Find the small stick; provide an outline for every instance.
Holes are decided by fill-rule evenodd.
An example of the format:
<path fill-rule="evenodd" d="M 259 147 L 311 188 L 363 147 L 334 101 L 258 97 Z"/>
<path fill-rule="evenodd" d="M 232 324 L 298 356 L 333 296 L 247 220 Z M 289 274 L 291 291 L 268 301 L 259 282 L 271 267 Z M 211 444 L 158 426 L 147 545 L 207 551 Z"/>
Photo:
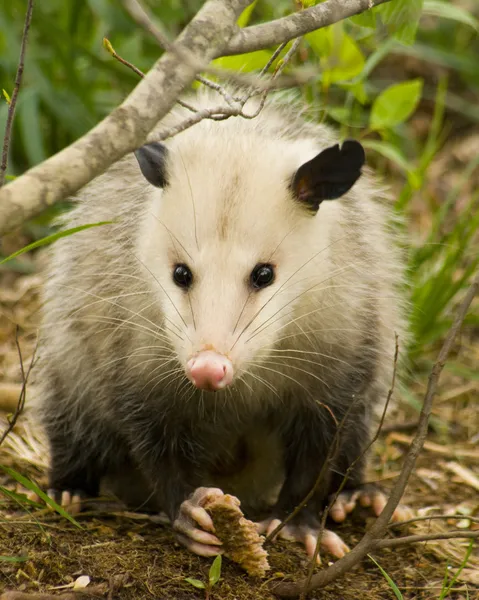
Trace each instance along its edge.
<path fill-rule="evenodd" d="M 407 536 L 398 538 L 377 540 L 374 546 L 375 549 L 388 548 L 392 548 L 415 543 L 432 541 L 436 540 L 459 539 L 479 539 L 479 531 L 468 531 L 454 530 L 449 532 Z"/>
<path fill-rule="evenodd" d="M 103 40 L 103 45 L 106 50 L 117 60 L 122 64 L 126 66 L 132 70 L 136 74 L 140 77 L 143 78 L 145 75 L 141 70 L 131 63 L 125 59 L 118 55 L 108 38 L 104 37 Z"/>
<path fill-rule="evenodd" d="M 398 335 L 395 333 L 395 350 L 393 362 L 393 370 L 391 384 L 377 429 L 375 434 L 366 447 L 362 451 L 360 455 L 349 465 L 338 489 L 329 503 L 325 508 L 323 512 L 320 529 L 316 546 L 310 565 L 304 587 L 303 594 L 305 594 L 310 584 L 313 574 L 320 548 L 322 535 L 330 509 L 334 504 L 339 496 L 347 481 L 350 473 L 358 461 L 362 459 L 379 437 L 387 412 L 392 395 L 394 391 L 396 378 L 399 349 Z"/>
<path fill-rule="evenodd" d="M 433 399 L 436 393 L 439 377 L 471 303 L 479 289 L 479 272 L 474 279 L 457 311 L 457 315 L 447 335 L 438 357 L 429 376 L 427 389 L 419 419 L 418 429 L 407 454 L 399 477 L 392 490 L 388 501 L 383 511 L 372 526 L 365 534 L 361 540 L 351 551 L 330 567 L 313 576 L 306 591 L 308 592 L 328 584 L 347 572 L 370 552 L 387 540 L 381 539 L 387 529 L 389 521 L 403 494 L 427 434 L 429 417 L 431 413 Z M 271 587 L 274 594 L 283 597 L 298 597 L 304 590 L 305 580 L 297 582 L 277 584 Z"/>
<path fill-rule="evenodd" d="M 466 515 L 456 514 L 450 515 L 443 514 L 439 515 L 427 515 L 415 517 L 407 520 L 395 522 L 388 525 L 388 528 L 394 528 L 403 526 L 417 522 L 435 520 L 446 520 L 450 519 L 459 520 L 467 520 L 472 522 L 479 523 L 479 517 L 474 517 Z"/>
<path fill-rule="evenodd" d="M 23 30 L 20 55 L 13 92 L 10 100 L 6 122 L 1 164 L 0 169 L 0 187 L 4 186 L 8 160 L 8 152 L 10 143 L 16 104 L 23 75 L 24 68 L 26 47 L 33 9 L 33 0 L 28 0 L 27 10 Z"/>
<path fill-rule="evenodd" d="M 18 337 L 18 326 L 16 326 L 15 340 L 19 356 L 21 373 L 22 375 L 22 386 L 15 411 L 6 429 L 0 437 L 0 447 L 4 441 L 13 429 L 19 417 L 23 411 L 26 397 L 26 388 L 29 376 L 35 362 L 36 347 L 35 346 L 30 364 L 26 373 L 25 374 L 22 355 Z"/>
<path fill-rule="evenodd" d="M 470 450 L 466 448 L 463 449 L 459 448 L 451 448 L 429 441 L 425 441 L 423 446 L 425 450 L 448 457 L 455 458 L 466 458 L 479 459 L 479 450 Z M 388 440 L 406 445 L 412 444 L 413 437 L 398 433 L 392 433 L 388 436 Z"/>

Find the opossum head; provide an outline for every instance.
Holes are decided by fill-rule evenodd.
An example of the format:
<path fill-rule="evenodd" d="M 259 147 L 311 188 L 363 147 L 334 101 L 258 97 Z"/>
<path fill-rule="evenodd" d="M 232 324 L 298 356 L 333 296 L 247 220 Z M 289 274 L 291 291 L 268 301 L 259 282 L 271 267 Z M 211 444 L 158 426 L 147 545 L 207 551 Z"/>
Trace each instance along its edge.
<path fill-rule="evenodd" d="M 141 171 L 150 185 L 151 201 L 140 232 L 139 253 L 163 317 L 163 327 L 188 378 L 199 389 L 217 391 L 250 374 L 269 356 L 296 320 L 297 331 L 301 329 L 300 306 L 304 315 L 311 295 L 327 280 L 330 268 L 328 256 L 332 230 L 339 213 L 334 200 L 348 192 L 360 175 L 365 153 L 358 142 L 349 141 L 319 150 L 314 141 L 266 140 L 254 135 L 222 138 L 189 136 L 186 131 L 165 146 L 158 143 L 147 144 L 135 152 Z M 254 379 L 274 380 L 275 369 L 264 362 Z"/>

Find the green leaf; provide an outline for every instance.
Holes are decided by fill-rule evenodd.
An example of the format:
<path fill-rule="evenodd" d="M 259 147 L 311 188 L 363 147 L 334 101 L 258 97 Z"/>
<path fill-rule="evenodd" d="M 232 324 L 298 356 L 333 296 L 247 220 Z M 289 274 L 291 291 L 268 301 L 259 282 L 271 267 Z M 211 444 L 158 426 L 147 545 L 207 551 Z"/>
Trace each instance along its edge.
<path fill-rule="evenodd" d="M 395 595 L 398 600 L 404 600 L 403 596 L 396 584 L 394 582 L 384 569 L 379 564 L 369 553 L 368 556 L 373 563 L 377 566 L 384 577 L 388 583 Z"/>
<path fill-rule="evenodd" d="M 393 85 L 384 90 L 375 100 L 372 107 L 370 119 L 370 129 L 377 130 L 392 128 L 406 120 L 413 113 L 417 106 L 421 97 L 423 82 L 421 78 Z"/>
<path fill-rule="evenodd" d="M 23 556 L 1 556 L 0 554 L 0 562 L 2 561 L 6 562 L 17 563 L 25 562 L 29 560 L 29 557 Z"/>
<path fill-rule="evenodd" d="M 206 589 L 206 588 L 205 584 L 201 581 L 193 578 L 185 578 L 185 581 L 189 583 L 195 587 L 199 589 Z"/>
<path fill-rule="evenodd" d="M 0 465 L 0 468 L 12 478 L 19 482 L 24 487 L 36 493 L 44 502 L 79 529 L 84 529 L 66 510 L 59 505 L 46 494 L 34 483 L 13 469 Z"/>
<path fill-rule="evenodd" d="M 60 231 L 34 242 L 22 248 L 0 261 L 0 265 L 1 265 L 18 256 L 29 251 L 42 246 L 47 245 L 61 238 L 69 236 L 81 231 L 94 227 L 102 226 L 113 222 L 111 221 L 106 221 L 84 225 L 65 230 Z"/>
<path fill-rule="evenodd" d="M 251 15 L 256 6 L 257 2 L 257 0 L 253 0 L 255 1 L 247 7 L 242 13 L 240 16 L 237 21 L 237 25 L 242 28 L 246 27 L 250 21 Z"/>
<path fill-rule="evenodd" d="M 468 25 L 478 31 L 479 31 L 479 21 L 473 15 L 463 8 L 450 2 L 439 0 L 425 0 L 423 10 L 423 14 L 428 15 L 435 16 L 459 22 Z"/>
<path fill-rule="evenodd" d="M 215 585 L 219 580 L 221 576 L 222 560 L 222 556 L 218 555 L 214 560 L 210 568 L 209 573 L 209 583 L 211 587 Z"/>

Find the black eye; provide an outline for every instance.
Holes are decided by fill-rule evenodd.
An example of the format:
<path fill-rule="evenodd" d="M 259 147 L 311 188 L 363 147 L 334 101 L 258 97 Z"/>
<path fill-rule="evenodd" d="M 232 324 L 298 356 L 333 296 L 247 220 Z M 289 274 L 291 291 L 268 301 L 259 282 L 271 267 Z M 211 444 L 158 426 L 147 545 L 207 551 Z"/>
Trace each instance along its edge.
<path fill-rule="evenodd" d="M 179 264 L 174 267 L 173 274 L 173 280 L 179 287 L 188 288 L 191 286 L 193 279 L 193 275 L 190 269 L 184 264 Z"/>
<path fill-rule="evenodd" d="M 256 266 L 251 273 L 250 277 L 250 281 L 251 285 L 254 289 L 261 289 L 271 284 L 274 280 L 275 274 L 273 265 L 264 263 L 256 265 Z"/>

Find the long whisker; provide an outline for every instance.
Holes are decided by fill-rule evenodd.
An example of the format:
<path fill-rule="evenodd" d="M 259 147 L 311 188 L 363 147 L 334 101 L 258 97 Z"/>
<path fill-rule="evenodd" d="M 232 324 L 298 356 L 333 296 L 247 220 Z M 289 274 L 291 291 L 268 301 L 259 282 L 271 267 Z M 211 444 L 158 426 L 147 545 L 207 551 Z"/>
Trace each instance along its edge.
<path fill-rule="evenodd" d="M 150 213 L 167 231 L 169 233 L 170 237 L 175 239 L 179 246 L 180 246 L 190 259 L 192 261 L 194 260 L 193 259 L 189 252 L 187 251 L 185 247 L 174 233 L 167 227 L 165 223 L 158 218 L 154 213 Z"/>
<path fill-rule="evenodd" d="M 273 333 L 274 334 L 279 331 L 301 319 L 311 315 L 312 314 L 320 312 L 343 304 L 343 301 L 341 301 L 336 303 L 321 307 L 300 315 L 296 318 L 284 324 L 275 330 Z M 254 337 L 260 333 L 264 332 L 267 328 L 273 325 L 281 318 L 276 319 L 276 320 L 265 327 L 260 331 L 251 335 L 245 343 L 247 343 Z M 394 296 L 367 296 L 362 299 L 366 300 L 371 299 L 371 300 L 378 299 L 394 299 Z"/>
<path fill-rule="evenodd" d="M 321 328 L 317 329 L 310 329 L 306 332 L 302 330 L 300 332 L 294 333 L 280 337 L 280 338 L 276 339 L 276 344 L 287 339 L 293 338 L 301 335 L 305 335 L 317 333 L 328 332 L 354 332 L 358 331 L 358 328 Z"/>
<path fill-rule="evenodd" d="M 246 369 L 245 374 L 257 380 L 264 385 L 269 389 L 279 398 L 281 397 L 275 387 L 266 380 L 258 375 Z M 255 365 L 253 366 L 257 366 L 259 365 Z"/>
<path fill-rule="evenodd" d="M 329 388 L 330 387 L 328 383 L 315 374 L 310 371 L 306 370 L 294 365 L 290 364 L 288 364 L 288 368 L 292 368 L 293 369 L 304 373 L 312 377 Z M 285 363 L 280 361 L 276 361 L 269 359 L 264 363 L 279 366 L 285 366 Z"/>
<path fill-rule="evenodd" d="M 188 327 L 185 321 L 180 312 L 167 292 L 164 287 L 161 283 L 152 272 L 139 257 L 136 256 L 133 251 L 130 250 L 130 252 L 135 259 L 147 270 L 156 282 L 159 285 L 163 292 L 169 300 L 175 310 L 186 328 Z M 187 335 L 186 331 L 184 333 Z M 167 320 L 171 321 L 170 319 Z"/>
<path fill-rule="evenodd" d="M 100 365 L 91 371 L 93 373 L 103 369 L 113 364 L 117 363 L 134 356 L 142 357 L 143 356 L 147 356 L 152 357 L 151 360 L 145 361 L 135 364 L 135 367 L 141 366 L 147 362 L 151 362 L 155 361 L 159 359 L 164 359 L 171 358 L 171 354 L 166 355 L 162 355 L 151 353 L 137 353 L 133 352 L 133 353 L 105 362 Z"/>
<path fill-rule="evenodd" d="M 294 230 L 297 226 L 298 225 L 294 225 L 285 235 L 278 244 L 273 251 L 270 256 L 267 262 L 271 262 L 272 259 L 275 254 L 279 248 L 286 239 Z M 236 322 L 235 326 L 233 330 L 233 334 L 234 334 L 236 330 L 242 315 L 243 315 L 244 310 L 253 292 L 251 290 L 248 295 L 240 313 Z"/>
<path fill-rule="evenodd" d="M 332 355 L 327 354 L 318 352 L 297 350 L 291 349 L 286 350 L 276 349 L 269 349 L 269 355 L 276 353 L 289 352 L 294 352 L 308 354 L 312 354 L 323 357 L 332 361 L 339 362 L 347 366 L 351 367 L 352 365 L 348 362 L 338 358 Z M 327 366 L 322 363 L 301 358 L 289 355 L 281 355 L 282 358 L 286 358 L 294 360 L 300 360 L 314 364 L 324 367 Z"/>
<path fill-rule="evenodd" d="M 272 295 L 260 308 L 240 333 L 230 350 L 231 351 L 234 347 L 240 338 L 246 330 L 262 311 L 293 277 L 299 272 L 320 254 L 325 251 L 333 245 L 346 238 L 350 234 L 348 234 L 336 240 L 324 248 L 323 248 L 306 261 L 287 278 L 283 283 Z"/>
<path fill-rule="evenodd" d="M 136 312 L 131 309 L 108 298 L 103 297 L 99 295 L 84 289 L 68 285 L 62 284 L 56 284 L 67 289 L 71 289 L 85 294 L 92 297 L 97 298 L 96 302 L 91 303 L 85 307 L 83 306 L 74 310 L 69 314 L 74 315 L 79 312 L 80 312 L 89 306 L 97 303 L 104 302 L 111 305 L 119 308 L 126 311 L 132 315 L 132 316 L 136 316 L 144 320 L 155 327 L 157 327 L 157 324 L 153 322 L 145 316 L 140 314 L 140 312 Z M 131 294 L 125 294 L 126 297 Z"/>
<path fill-rule="evenodd" d="M 196 211 L 195 207 L 193 190 L 191 184 L 191 182 L 188 171 L 184 162 L 181 152 L 178 152 L 184 169 L 187 181 L 189 188 L 193 211 L 194 221 L 194 227 L 196 246 L 199 251 L 199 246 L 197 232 L 197 226 Z"/>
<path fill-rule="evenodd" d="M 272 315 L 257 327 L 253 331 L 247 341 L 251 340 L 254 336 L 255 332 L 264 330 L 266 324 L 288 306 L 295 302 L 301 297 L 306 294 L 310 292 L 315 288 L 329 280 L 332 279 L 342 272 L 350 268 L 348 264 L 348 266 L 335 270 L 330 276 L 311 286 L 297 295 L 286 303 L 281 307 Z M 328 287 L 320 289 L 322 291 L 328 289 Z"/>

